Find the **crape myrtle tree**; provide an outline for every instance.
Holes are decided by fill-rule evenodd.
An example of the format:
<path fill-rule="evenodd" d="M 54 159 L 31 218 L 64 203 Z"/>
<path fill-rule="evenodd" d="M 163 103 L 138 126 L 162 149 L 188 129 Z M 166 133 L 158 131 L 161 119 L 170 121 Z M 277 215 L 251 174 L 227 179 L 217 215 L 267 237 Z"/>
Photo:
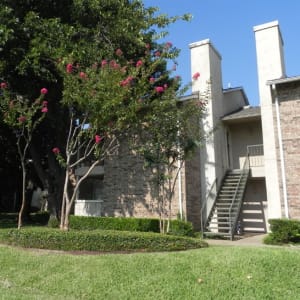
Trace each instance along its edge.
<path fill-rule="evenodd" d="M 155 29 L 164 30 L 168 25 L 181 19 L 187 20 L 189 16 L 173 17 L 157 14 L 157 8 L 145 8 L 141 1 L 111 0 L 20 0 L 2 0 L 0 4 L 0 80 L 8 83 L 12 93 L 20 95 L 25 99 L 33 99 L 37 97 L 36 90 L 45 85 L 48 89 L 49 111 L 37 130 L 33 134 L 30 146 L 28 150 L 34 166 L 43 188 L 48 190 L 48 204 L 51 214 L 57 214 L 60 209 L 60 196 L 63 190 L 62 182 L 65 174 L 57 164 L 52 148 L 57 147 L 63 152 L 65 151 L 65 142 L 68 135 L 70 106 L 63 105 L 62 98 L 65 78 L 58 65 L 59 60 L 67 63 L 66 58 L 70 58 L 69 62 L 76 66 L 78 61 L 83 71 L 95 62 L 106 58 L 110 58 L 116 49 L 122 49 L 124 58 L 128 61 L 143 57 L 145 50 L 145 45 L 149 44 L 151 49 L 159 49 L 159 42 L 154 38 L 164 36 L 164 32 L 157 33 Z M 160 65 L 159 70 L 165 66 Z M 78 111 L 75 107 L 74 113 Z"/>
<path fill-rule="evenodd" d="M 163 72 L 158 71 L 167 60 L 176 57 L 177 49 L 167 42 L 161 50 L 151 49 L 149 43 L 143 46 L 143 56 L 128 61 L 123 55 L 122 49 L 118 48 L 115 52 L 115 58 L 95 62 L 89 67 L 82 66 L 78 61 L 74 63 L 72 57 L 60 63 L 64 77 L 64 83 L 62 103 L 69 109 L 69 129 L 63 153 L 57 146 L 52 149 L 65 172 L 65 180 L 62 204 L 60 229 L 69 230 L 69 215 L 81 183 L 91 173 L 95 167 L 118 148 L 120 142 L 126 138 L 132 144 L 137 141 L 139 147 L 144 137 L 150 138 L 150 143 L 145 143 L 143 154 L 152 149 L 153 145 L 162 142 L 160 146 L 164 152 L 166 143 L 163 139 L 156 141 L 153 127 L 162 131 L 166 130 L 165 138 L 171 143 L 170 139 L 174 139 L 172 146 L 168 145 L 170 151 L 174 151 L 173 146 L 179 147 L 178 131 L 183 125 L 183 115 L 187 119 L 192 115 L 186 115 L 187 109 L 190 105 L 186 105 L 182 108 L 178 107 L 178 78 L 171 78 L 170 73 L 165 67 Z M 76 169 L 85 162 L 87 162 L 85 171 L 79 178 L 75 176 Z M 194 114 L 198 106 L 193 106 L 193 110 L 189 110 L 189 114 Z M 172 127 L 173 132 L 168 129 Z M 156 124 L 154 120 L 159 120 Z"/>
<path fill-rule="evenodd" d="M 153 111 L 147 115 L 144 128 L 145 134 L 140 136 L 141 138 L 139 149 L 143 154 L 146 162 L 146 166 L 152 170 L 152 180 L 157 189 L 157 200 L 160 219 L 160 233 L 170 232 L 170 221 L 172 214 L 172 202 L 179 173 L 185 160 L 189 158 L 201 144 L 202 140 L 204 136 L 200 129 L 200 120 L 206 110 L 206 99 L 204 94 L 201 100 L 181 100 L 179 97 L 184 90 L 183 89 L 175 94 L 162 92 L 160 97 L 153 101 Z M 198 80 L 200 73 L 198 72 L 193 76 L 193 80 Z M 154 81 L 154 78 L 149 79 Z M 184 216 L 180 215 L 181 219 Z"/>
<path fill-rule="evenodd" d="M 14 131 L 16 138 L 17 154 L 18 152 L 22 173 L 22 197 L 21 206 L 18 217 L 18 229 L 20 229 L 22 225 L 23 217 L 26 205 L 26 188 L 28 152 L 32 139 L 33 133 L 44 118 L 46 113 L 48 112 L 48 101 L 44 100 L 44 97 L 48 91 L 45 87 L 40 90 L 40 95 L 34 102 L 30 101 L 22 96 L 11 94 L 7 86 L 7 82 L 1 82 L 1 89 L 0 106 L 1 116 L 4 122 Z"/>

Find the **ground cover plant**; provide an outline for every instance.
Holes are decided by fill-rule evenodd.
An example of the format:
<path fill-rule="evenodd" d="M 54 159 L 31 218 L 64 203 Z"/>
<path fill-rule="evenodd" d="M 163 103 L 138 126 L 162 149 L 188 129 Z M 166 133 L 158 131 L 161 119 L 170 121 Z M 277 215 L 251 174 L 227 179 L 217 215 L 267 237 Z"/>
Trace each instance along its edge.
<path fill-rule="evenodd" d="M 29 248 L 50 249 L 54 250 L 87 251 L 168 251 L 192 249 L 205 247 L 208 245 L 199 239 L 193 238 L 170 235 L 163 235 L 158 233 L 142 232 L 115 231 L 111 230 L 96 230 L 86 231 L 72 230 L 65 232 L 57 229 L 41 227 L 27 227 L 21 230 L 13 229 L 2 229 L 0 232 L 0 241 L 6 244 L 19 246 Z"/>
<path fill-rule="evenodd" d="M 161 253 L 153 253 L 94 255 L 75 255 L 44 251 L 26 251 L 7 246 L 0 246 L 0 294 L 3 299 L 48 299 L 173 299 L 288 299 L 299 299 L 300 285 L 300 274 L 299 270 L 300 260 L 300 251 L 288 248 L 252 247 L 212 247 L 181 252 Z"/>

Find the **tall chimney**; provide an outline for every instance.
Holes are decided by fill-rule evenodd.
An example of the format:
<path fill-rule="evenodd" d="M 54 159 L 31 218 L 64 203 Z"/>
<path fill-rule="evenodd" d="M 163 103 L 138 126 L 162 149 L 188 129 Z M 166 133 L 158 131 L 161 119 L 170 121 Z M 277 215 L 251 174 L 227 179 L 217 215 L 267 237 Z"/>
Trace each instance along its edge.
<path fill-rule="evenodd" d="M 222 131 L 220 130 L 213 131 L 219 124 L 220 118 L 223 114 L 223 96 L 222 83 L 221 60 L 221 56 L 214 47 L 209 39 L 206 39 L 189 45 L 191 52 L 192 93 L 199 93 L 199 97 L 207 99 L 207 114 L 203 119 L 201 125 L 205 133 L 210 133 L 209 139 L 201 149 L 201 174 L 202 199 L 204 199 L 208 191 L 217 177 L 221 178 L 223 175 L 224 161 L 223 157 L 224 155 L 221 147 Z M 193 75 L 199 72 L 200 73 L 200 77 L 193 79 Z"/>
<path fill-rule="evenodd" d="M 273 109 L 271 90 L 267 82 L 269 80 L 277 79 L 285 77 L 285 70 L 283 50 L 283 42 L 278 21 L 274 21 L 269 23 L 264 24 L 254 27 L 256 46 L 257 59 L 258 81 L 260 101 L 264 149 L 266 186 L 267 190 L 268 208 L 268 218 L 278 218 L 282 217 L 281 208 L 279 180 L 280 180 L 280 175 L 277 160 L 276 152 L 275 113 Z"/>

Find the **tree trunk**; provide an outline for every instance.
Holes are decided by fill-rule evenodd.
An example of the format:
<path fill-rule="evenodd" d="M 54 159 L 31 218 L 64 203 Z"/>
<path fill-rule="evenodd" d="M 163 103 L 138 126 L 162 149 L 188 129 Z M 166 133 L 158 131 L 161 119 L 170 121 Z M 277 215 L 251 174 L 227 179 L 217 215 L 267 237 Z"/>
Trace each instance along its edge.
<path fill-rule="evenodd" d="M 26 171 L 24 162 L 21 162 L 22 168 L 22 201 L 20 210 L 18 216 L 18 229 L 20 229 L 22 227 L 23 223 L 23 216 L 25 208 L 26 202 Z"/>

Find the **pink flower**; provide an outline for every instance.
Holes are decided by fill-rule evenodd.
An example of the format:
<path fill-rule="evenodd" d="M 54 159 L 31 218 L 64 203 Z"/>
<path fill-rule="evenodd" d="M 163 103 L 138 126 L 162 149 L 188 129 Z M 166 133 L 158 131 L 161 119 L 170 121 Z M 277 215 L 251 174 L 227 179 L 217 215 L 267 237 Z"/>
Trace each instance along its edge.
<path fill-rule="evenodd" d="M 116 51 L 116 55 L 120 57 L 120 55 L 121 57 L 123 53 L 121 49 L 117 49 Z"/>
<path fill-rule="evenodd" d="M 40 91 L 40 93 L 44 95 L 48 93 L 48 92 L 47 88 L 42 88 Z"/>
<path fill-rule="evenodd" d="M 164 84 L 164 90 L 168 88 L 168 85 L 166 84 Z"/>
<path fill-rule="evenodd" d="M 73 66 L 70 62 L 68 65 L 67 63 L 66 70 L 67 73 L 72 73 L 73 70 Z"/>
<path fill-rule="evenodd" d="M 131 85 L 130 84 L 131 82 L 134 78 L 132 76 L 128 76 L 128 77 L 120 82 L 120 85 L 124 87 L 125 86 Z"/>
<path fill-rule="evenodd" d="M 172 47 L 173 44 L 171 42 L 167 42 L 165 45 L 166 48 L 168 48 Z"/>
<path fill-rule="evenodd" d="M 7 84 L 5 82 L 1 82 L 0 86 L 2 90 L 3 89 L 6 89 L 7 88 Z"/>
<path fill-rule="evenodd" d="M 155 82 L 155 78 L 153 77 L 152 76 L 149 80 L 150 83 L 154 83 Z"/>
<path fill-rule="evenodd" d="M 160 93 L 164 92 L 164 87 L 160 86 L 156 86 L 158 87 L 155 87 L 155 91 L 158 93 Z"/>
<path fill-rule="evenodd" d="M 45 105 L 41 110 L 42 113 L 47 113 L 48 111 L 48 109 Z"/>
<path fill-rule="evenodd" d="M 161 56 L 161 55 L 160 51 L 156 51 L 154 55 L 157 57 Z"/>
<path fill-rule="evenodd" d="M 82 72 L 80 72 L 79 75 L 79 77 L 83 79 L 87 79 L 87 77 L 86 73 Z"/>
<path fill-rule="evenodd" d="M 94 139 L 95 137 L 95 143 L 98 144 L 101 142 L 102 139 L 103 138 L 98 135 L 95 135 Z"/>
<path fill-rule="evenodd" d="M 47 106 L 48 105 L 48 101 L 43 101 L 42 104 L 43 106 Z"/>
<path fill-rule="evenodd" d="M 56 155 L 58 155 L 60 153 L 60 149 L 58 147 L 54 147 L 52 150 L 52 152 Z"/>
<path fill-rule="evenodd" d="M 24 123 L 26 121 L 26 117 L 24 116 L 20 116 L 18 119 L 19 123 Z"/>
<path fill-rule="evenodd" d="M 138 60 L 136 64 L 136 67 L 141 67 L 143 64 L 142 60 Z"/>
<path fill-rule="evenodd" d="M 101 65 L 103 67 L 107 65 L 107 60 L 102 60 Z"/>
<path fill-rule="evenodd" d="M 200 76 L 200 74 L 201 73 L 197 72 L 192 76 L 193 80 L 197 80 Z"/>

